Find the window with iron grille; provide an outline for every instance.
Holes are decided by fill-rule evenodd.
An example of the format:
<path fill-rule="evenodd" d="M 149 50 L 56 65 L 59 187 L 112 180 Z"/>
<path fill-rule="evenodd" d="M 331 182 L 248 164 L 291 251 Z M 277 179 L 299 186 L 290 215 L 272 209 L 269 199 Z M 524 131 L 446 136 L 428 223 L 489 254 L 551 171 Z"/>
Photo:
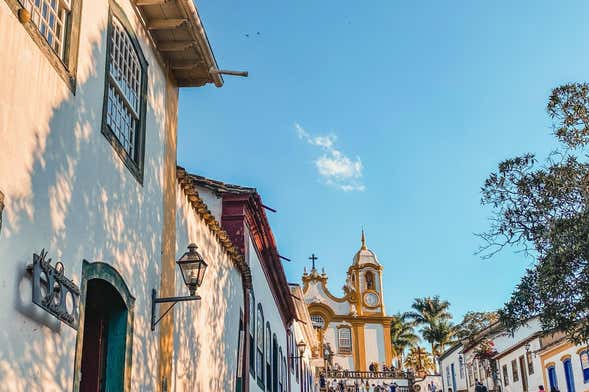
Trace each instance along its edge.
<path fill-rule="evenodd" d="M 31 20 L 53 50 L 63 62 L 65 61 L 66 41 L 66 33 L 68 21 L 71 11 L 71 5 L 69 0 L 21 0 L 22 7 L 30 12 Z"/>
<path fill-rule="evenodd" d="M 125 26 L 126 19 L 113 14 L 110 21 L 107 67 L 103 132 L 119 154 L 127 166 L 139 181 L 142 182 L 143 172 L 143 157 L 145 126 L 146 63 L 135 36 Z"/>
<path fill-rule="evenodd" d="M 531 375 L 534 373 L 534 367 L 533 363 L 532 354 L 531 352 L 527 352 L 526 355 L 526 359 L 528 370 L 528 374 Z"/>
<path fill-rule="evenodd" d="M 317 314 L 314 314 L 310 316 L 312 322 L 312 326 L 315 328 L 324 328 L 325 324 L 325 321 L 322 316 L 321 316 Z"/>
<path fill-rule="evenodd" d="M 352 349 L 351 329 L 347 327 L 343 327 L 345 328 L 340 328 L 338 332 L 339 340 L 338 338 L 339 348 L 339 352 L 342 353 L 351 353 Z"/>

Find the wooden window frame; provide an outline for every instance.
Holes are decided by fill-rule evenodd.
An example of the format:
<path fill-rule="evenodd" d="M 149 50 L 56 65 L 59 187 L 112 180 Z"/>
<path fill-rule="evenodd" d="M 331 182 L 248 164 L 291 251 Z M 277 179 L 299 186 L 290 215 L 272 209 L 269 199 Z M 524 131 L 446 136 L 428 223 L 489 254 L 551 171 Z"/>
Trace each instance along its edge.
<path fill-rule="evenodd" d="M 266 334 L 265 345 L 264 362 L 266 377 L 266 390 L 269 391 L 271 390 L 272 382 L 272 373 L 271 369 L 273 357 L 272 359 L 272 334 L 270 324 L 267 320 L 266 325 Z"/>
<path fill-rule="evenodd" d="M 533 361 L 532 352 L 528 352 L 530 351 L 526 352 L 526 362 L 528 370 L 528 375 L 533 375 L 535 370 L 534 368 Z"/>
<path fill-rule="evenodd" d="M 64 36 L 64 56 L 63 61 L 60 57 L 53 49 L 46 39 L 32 20 L 22 21 L 19 14 L 24 7 L 20 4 L 19 0 L 5 0 L 5 1 L 16 17 L 60 77 L 61 77 L 73 94 L 76 94 L 76 84 L 81 20 L 83 0 L 71 0 L 71 9 L 70 16 L 65 27 L 66 29 Z"/>
<path fill-rule="evenodd" d="M 581 371 L 583 378 L 585 384 L 589 383 L 589 367 L 585 368 L 583 366 L 583 355 L 586 355 L 588 360 L 589 360 L 589 349 L 584 349 L 586 350 L 581 350 L 579 353 L 579 359 L 581 367 Z"/>
<path fill-rule="evenodd" d="M 509 371 L 506 363 L 502 367 L 502 371 L 503 375 L 504 383 L 505 386 L 509 385 Z"/>
<path fill-rule="evenodd" d="M 107 29 L 107 41 L 104 91 L 102 121 L 101 132 L 112 146 L 125 165 L 140 184 L 143 186 L 145 151 L 146 127 L 147 89 L 148 80 L 147 78 L 148 70 L 148 65 L 136 35 L 129 20 L 122 9 L 114 2 L 110 1 Z M 135 151 L 136 159 L 129 155 L 113 131 L 107 124 L 108 101 L 110 84 L 109 77 L 111 62 L 110 56 L 112 48 L 113 18 L 117 18 L 125 30 L 129 37 L 141 64 L 142 74 L 140 97 L 139 98 L 140 103 L 138 123 L 136 127 L 135 144 Z"/>
<path fill-rule="evenodd" d="M 256 344 L 255 336 L 256 330 L 256 320 L 257 320 L 255 296 L 253 289 L 250 289 L 250 308 L 249 310 L 250 314 L 249 327 L 248 333 L 250 341 L 249 350 L 249 367 L 250 373 L 255 379 L 256 371 L 255 366 Z"/>
<path fill-rule="evenodd" d="M 513 381 L 514 383 L 519 382 L 519 366 L 517 360 L 518 359 L 515 359 L 511 361 L 512 373 Z"/>
<path fill-rule="evenodd" d="M 264 349 L 265 345 L 265 341 L 264 330 L 265 330 L 263 309 L 261 303 L 258 303 L 257 307 L 256 316 L 256 327 L 262 331 L 261 337 L 260 338 L 259 330 L 256 330 L 256 359 L 255 363 L 256 365 L 257 383 L 260 388 L 265 389 L 264 385 L 265 353 Z M 260 369 L 258 369 L 258 356 L 261 356 L 260 363 Z M 261 339 L 261 349 L 258 343 L 258 342 Z"/>

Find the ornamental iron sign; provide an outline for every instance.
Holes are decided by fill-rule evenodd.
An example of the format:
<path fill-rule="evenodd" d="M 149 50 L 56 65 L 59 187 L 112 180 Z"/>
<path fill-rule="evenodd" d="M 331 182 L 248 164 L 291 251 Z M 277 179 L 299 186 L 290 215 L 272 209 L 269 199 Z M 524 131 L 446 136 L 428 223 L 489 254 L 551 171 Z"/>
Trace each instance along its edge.
<path fill-rule="evenodd" d="M 27 268 L 32 271 L 33 282 L 32 302 L 40 307 L 74 329 L 78 329 L 79 320 L 78 307 L 80 292 L 79 288 L 69 279 L 64 276 L 64 265 L 60 262 L 55 263 L 55 266 L 51 265 L 52 259 L 47 259 L 47 253 L 44 248 L 39 255 L 33 253 L 33 264 Z"/>

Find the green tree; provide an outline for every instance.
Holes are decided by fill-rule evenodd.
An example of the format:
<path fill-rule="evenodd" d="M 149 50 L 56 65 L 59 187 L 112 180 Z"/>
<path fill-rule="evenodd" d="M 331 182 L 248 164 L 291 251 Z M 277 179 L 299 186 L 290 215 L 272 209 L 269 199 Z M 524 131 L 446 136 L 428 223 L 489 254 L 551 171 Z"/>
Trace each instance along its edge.
<path fill-rule="evenodd" d="M 421 333 L 424 339 L 432 345 L 432 354 L 435 360 L 444 352 L 447 346 L 455 342 L 456 327 L 446 320 L 439 320 L 427 325 L 422 329 Z"/>
<path fill-rule="evenodd" d="M 559 148 L 546 159 L 539 162 L 533 154 L 527 154 L 500 162 L 496 172 L 490 174 L 482 188 L 482 204 L 491 207 L 492 215 L 488 231 L 479 235 L 484 241 L 481 250 L 484 257 L 490 257 L 507 246 L 514 246 L 525 251 L 537 260 L 536 264 L 528 269 L 509 300 L 500 312 L 501 322 L 513 329 L 535 316 L 540 316 L 544 331 L 563 331 L 573 342 L 585 342 L 589 340 L 589 162 L 586 150 L 589 140 L 589 83 L 564 85 L 553 90 L 547 106 L 548 113 L 554 121 L 554 134 L 560 143 Z"/>
<path fill-rule="evenodd" d="M 442 335 L 439 329 L 446 326 L 450 328 L 449 321 L 452 317 L 448 310 L 450 305 L 449 301 L 441 300 L 438 295 L 434 297 L 415 298 L 412 307 L 412 311 L 407 313 L 407 317 L 412 320 L 415 326 L 422 326 L 421 334 L 428 343 L 430 343 L 434 357 L 438 347 L 448 343 L 442 339 Z"/>
<path fill-rule="evenodd" d="M 406 349 L 418 343 L 419 339 L 414 330 L 413 324 L 408 319 L 407 315 L 403 313 L 398 313 L 392 316 L 391 329 L 390 333 L 393 355 L 397 360 L 400 367 L 403 367 L 403 359 Z"/>
<path fill-rule="evenodd" d="M 456 326 L 456 338 L 461 340 L 466 339 L 471 340 L 476 334 L 489 326 L 498 320 L 498 312 L 485 312 L 469 311 L 464 316 L 461 322 Z"/>
<path fill-rule="evenodd" d="M 434 363 L 430 354 L 422 347 L 416 346 L 412 346 L 404 362 L 405 367 L 412 369 L 418 374 L 423 373 L 429 373 L 434 370 Z"/>

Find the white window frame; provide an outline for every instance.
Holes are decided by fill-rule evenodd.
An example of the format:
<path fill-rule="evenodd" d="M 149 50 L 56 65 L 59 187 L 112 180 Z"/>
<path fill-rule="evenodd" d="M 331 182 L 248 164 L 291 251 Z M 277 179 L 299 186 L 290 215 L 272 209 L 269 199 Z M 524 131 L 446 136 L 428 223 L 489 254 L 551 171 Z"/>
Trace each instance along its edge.
<path fill-rule="evenodd" d="M 338 349 L 339 353 L 346 354 L 352 354 L 352 333 L 351 328 L 347 326 L 342 327 L 338 328 Z M 349 336 L 342 336 L 345 332 Z"/>

